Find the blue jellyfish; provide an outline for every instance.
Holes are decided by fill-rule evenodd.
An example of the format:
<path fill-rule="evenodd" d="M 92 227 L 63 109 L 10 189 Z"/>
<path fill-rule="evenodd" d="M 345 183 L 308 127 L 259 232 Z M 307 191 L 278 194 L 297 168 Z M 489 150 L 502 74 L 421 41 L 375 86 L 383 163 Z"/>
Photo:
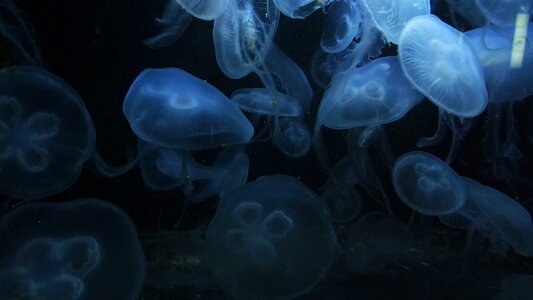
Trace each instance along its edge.
<path fill-rule="evenodd" d="M 276 120 L 273 138 L 273 143 L 286 155 L 290 157 L 301 157 L 309 152 L 311 145 L 311 134 L 309 129 L 300 118 L 288 118 L 280 117 Z"/>
<path fill-rule="evenodd" d="M 328 203 L 333 221 L 339 223 L 349 223 L 356 219 L 361 212 L 363 201 L 361 196 L 352 186 L 339 184 L 337 185 L 332 185 L 326 188 L 326 190 L 322 193 L 321 198 Z"/>
<path fill-rule="evenodd" d="M 283 14 L 290 18 L 297 19 L 304 19 L 318 9 L 323 8 L 330 4 L 335 2 L 335 0 L 274 0 L 275 4 Z"/>
<path fill-rule="evenodd" d="M 144 40 L 144 44 L 148 47 L 152 49 L 168 46 L 179 39 L 179 38 L 188 27 L 192 20 L 192 16 L 178 4 L 176 0 L 170 0 L 164 10 L 163 17 L 155 19 L 155 25 L 158 27 L 163 27 L 163 30 L 155 36 Z"/>
<path fill-rule="evenodd" d="M 74 183 L 80 175 L 83 165 L 89 158 L 93 152 L 95 144 L 95 131 L 93 123 L 79 95 L 63 80 L 41 69 L 30 67 L 14 67 L 1 70 L 0 75 L 0 193 L 12 198 L 23 199 L 37 199 L 61 192 Z"/>
<path fill-rule="evenodd" d="M 362 0 L 364 6 L 374 22 L 377 28 L 382 31 L 387 41 L 398 44 L 400 33 L 407 22 L 415 16 L 430 14 L 430 1 L 428 0 L 379 0 Z"/>
<path fill-rule="evenodd" d="M 4 284 L 0 285 L 0 298 L 5 299 L 95 299 L 138 299 L 143 285 L 145 273 L 145 263 L 143 254 L 135 227 L 128 215 L 117 207 L 108 202 L 95 199 L 82 199 L 63 203 L 32 203 L 19 206 L 7 214 L 0 222 L 0 242 L 3 246 L 0 250 L 0 278 Z"/>
<path fill-rule="evenodd" d="M 396 56 L 377 58 L 367 65 L 341 73 L 335 76 L 328 88 L 321 103 L 317 117 L 317 123 L 333 129 L 346 129 L 377 124 L 386 124 L 400 119 L 415 105 L 424 99 L 424 96 L 414 89 L 404 75 L 397 57 Z"/>
<path fill-rule="evenodd" d="M 337 0 L 328 6 L 321 41 L 321 48 L 328 53 L 337 53 L 347 48 L 351 42 L 359 33 L 361 21 L 361 10 L 356 0 Z"/>
<path fill-rule="evenodd" d="M 214 20 L 224 12 L 230 4 L 231 0 L 174 0 L 191 14 L 196 17 L 203 20 Z"/>
<path fill-rule="evenodd" d="M 370 212 L 360 217 L 350 229 L 348 235 L 348 239 L 345 246 L 344 261 L 348 269 L 352 272 L 359 274 L 378 272 L 384 269 L 389 265 L 408 253 L 414 243 L 414 239 L 413 235 L 402 222 L 387 214 L 380 212 Z"/>
<path fill-rule="evenodd" d="M 302 109 L 299 104 L 288 96 L 279 92 L 272 92 L 264 88 L 245 88 L 234 91 L 230 99 L 237 104 L 241 110 L 255 114 L 272 116 L 293 117 L 297 117 L 302 115 Z"/>
<path fill-rule="evenodd" d="M 21 12 L 14 4 L 11 0 L 0 0 L 0 37 L 13 51 L 12 55 L 16 57 L 19 65 L 25 65 L 40 66 L 42 63 L 40 52 L 34 40 L 30 31 L 26 20 Z"/>
<path fill-rule="evenodd" d="M 481 64 L 473 48 L 462 33 L 443 22 L 437 17 L 433 15 L 422 15 L 413 18 L 405 25 L 399 39 L 398 53 L 402 68 L 406 76 L 414 86 L 418 90 L 441 109 L 461 118 L 470 118 L 478 115 L 486 108 L 488 97 Z"/>
<path fill-rule="evenodd" d="M 261 177 L 230 192 L 222 197 L 214 217 L 207 230 L 207 246 L 210 254 L 212 271 L 216 280 L 224 291 L 239 299 L 292 299 L 307 292 L 324 278 L 333 262 L 337 249 L 336 239 L 331 223 L 328 205 L 295 178 L 283 175 L 275 175 L 266 177 Z"/>
<path fill-rule="evenodd" d="M 123 111 L 136 135 L 142 139 L 157 146 L 174 149 L 193 150 L 209 149 L 226 145 L 246 143 L 250 140 L 253 134 L 253 127 L 238 108 L 236 104 L 232 102 L 216 88 L 180 69 L 174 68 L 166 68 L 164 69 L 146 69 L 135 79 L 126 96 L 123 106 Z"/>
<path fill-rule="evenodd" d="M 417 212 L 425 215 L 434 216 L 451 214 L 461 209 L 465 202 L 466 196 L 466 191 L 462 180 L 453 169 L 440 159 L 426 152 L 418 151 L 414 151 L 404 155 L 397 160 L 392 171 L 392 179 L 395 190 L 401 200 L 408 206 Z"/>

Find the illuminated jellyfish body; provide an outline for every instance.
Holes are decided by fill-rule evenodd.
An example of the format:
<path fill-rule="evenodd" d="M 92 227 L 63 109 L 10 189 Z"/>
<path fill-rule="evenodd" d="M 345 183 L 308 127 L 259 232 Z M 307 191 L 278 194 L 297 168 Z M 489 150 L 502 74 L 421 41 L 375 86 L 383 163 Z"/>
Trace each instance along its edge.
<path fill-rule="evenodd" d="M 357 218 L 361 212 L 363 201 L 361 195 L 352 187 L 348 185 L 342 185 L 333 185 L 327 188 L 321 196 L 324 201 L 328 203 L 333 221 L 339 223 L 347 223 L 351 222 Z"/>
<path fill-rule="evenodd" d="M 322 8 L 335 1 L 336 0 L 274 0 L 275 4 L 283 14 L 291 18 L 296 19 L 304 19 L 318 9 Z"/>
<path fill-rule="evenodd" d="M 484 77 L 488 92 L 488 102 L 503 102 L 519 100 L 523 99 L 533 94 L 533 75 L 531 71 L 533 67 L 533 47 L 531 44 L 533 41 L 533 27 L 527 19 L 521 23 L 522 28 L 512 27 L 499 27 L 491 25 L 471 30 L 465 33 L 466 36 L 476 52 L 479 58 L 484 71 Z M 513 39 L 515 34 L 515 30 L 523 34 L 516 36 L 519 40 L 517 46 L 513 47 Z"/>
<path fill-rule="evenodd" d="M 235 91 L 231 96 L 231 100 L 238 105 L 241 110 L 255 114 L 273 116 L 296 117 L 302 115 L 302 110 L 298 102 L 286 95 L 279 92 L 272 92 L 264 88 L 243 88 Z"/>
<path fill-rule="evenodd" d="M 253 134 L 253 128 L 237 106 L 216 88 L 180 69 L 174 68 L 166 68 L 164 69 L 146 69 L 135 79 L 126 96 L 123 106 L 123 111 L 136 135 L 150 143 L 162 147 L 174 149 L 191 150 L 207 149 L 226 145 L 246 143 L 250 140 Z"/>
<path fill-rule="evenodd" d="M 486 107 L 488 98 L 481 64 L 473 48 L 463 34 L 440 20 L 439 18 L 433 15 L 423 15 L 412 18 L 405 26 L 400 36 L 398 52 L 402 68 L 409 81 L 424 95 L 441 109 L 461 118 L 470 118 L 479 115 Z"/>
<path fill-rule="evenodd" d="M 481 12 L 486 16 L 488 20 L 494 24 L 501 26 L 514 25 L 518 14 L 524 14 L 529 16 L 524 17 L 528 19 L 533 9 L 533 2 L 530 0 L 475 0 Z"/>
<path fill-rule="evenodd" d="M 462 179 L 444 162 L 438 158 L 428 153 L 420 151 L 414 151 L 404 155 L 397 160 L 393 168 L 392 175 L 393 184 L 396 192 L 401 200 L 408 206 L 417 212 L 425 215 L 434 216 L 451 214 L 461 209 L 465 202 L 466 192 Z"/>
<path fill-rule="evenodd" d="M 414 89 L 404 75 L 397 57 L 383 57 L 374 60 L 367 65 L 338 74 L 330 84 L 320 105 L 317 122 L 327 127 L 335 129 L 347 129 L 355 127 L 389 123 L 397 120 L 404 116 L 412 107 L 422 101 L 424 96 Z"/>
<path fill-rule="evenodd" d="M 74 183 L 80 175 L 83 165 L 89 158 L 93 152 L 95 144 L 95 131 L 93 123 L 79 95 L 63 80 L 41 69 L 30 67 L 15 67 L 0 70 L 0 194 L 17 199 L 37 199 L 61 192 Z"/>
<path fill-rule="evenodd" d="M 533 256 L 533 225 L 530 214 L 523 206 L 513 199 L 493 188 L 483 185 L 473 179 L 462 177 L 467 193 L 465 206 L 450 216 L 441 217 L 445 224 L 457 227 L 469 228 L 471 236 L 475 230 L 488 238 L 497 246 L 495 239 L 503 240 L 507 244 L 511 246 L 517 253 L 529 257 Z"/>
<path fill-rule="evenodd" d="M 265 177 L 261 177 L 236 189 L 222 197 L 214 217 L 207 230 L 207 246 L 210 254 L 212 271 L 216 280 L 224 291 L 238 299 L 291 299 L 307 292 L 325 277 L 333 261 L 337 248 L 336 239 L 332 226 L 327 204 L 295 178 L 283 175 L 276 175 Z"/>
<path fill-rule="evenodd" d="M 312 141 L 310 130 L 300 118 L 289 118 L 279 117 L 276 122 L 273 138 L 273 142 L 283 153 L 289 157 L 301 157 L 308 153 L 310 149 Z"/>
<path fill-rule="evenodd" d="M 430 0 L 363 0 L 364 6 L 370 15 L 377 28 L 382 31 L 387 41 L 398 44 L 400 33 L 407 22 L 415 16 L 430 14 Z"/>
<path fill-rule="evenodd" d="M 338 0 L 333 2 L 327 9 L 327 13 L 324 24 L 324 27 L 321 40 L 321 48 L 328 53 L 337 53 L 345 49 L 355 37 L 358 34 L 361 21 L 361 12 L 359 6 L 355 0 Z"/>
<path fill-rule="evenodd" d="M 223 12 L 229 5 L 232 0 L 173 0 L 181 6 L 191 14 L 196 17 L 203 20 L 213 20 L 220 16 Z"/>
<path fill-rule="evenodd" d="M 370 212 L 360 217 L 350 229 L 348 235 L 348 239 L 345 246 L 344 261 L 348 269 L 352 272 L 359 274 L 378 272 L 408 253 L 412 246 L 414 241 L 413 234 L 407 230 L 407 226 L 400 221 L 389 215 L 381 212 Z"/>
<path fill-rule="evenodd" d="M 170 0 L 164 10 L 163 17 L 155 19 L 155 25 L 158 27 L 163 27 L 162 31 L 158 34 L 143 41 L 145 45 L 152 49 L 168 46 L 177 40 L 188 27 L 192 20 L 192 16 L 178 4 L 176 0 Z"/>
<path fill-rule="evenodd" d="M 2 0 L 0 3 L 0 39 L 3 41 L 13 50 L 12 53 L 18 60 L 18 65 L 29 65 L 38 66 L 42 64 L 40 53 L 33 39 L 32 34 L 28 28 L 27 23 L 21 12 L 14 4 L 11 0 Z"/>
<path fill-rule="evenodd" d="M 81 199 L 64 203 L 34 203 L 22 205 L 6 215 L 0 222 L 0 241 L 2 245 L 0 252 L 0 278 L 3 282 L 0 286 L 0 298 L 5 299 L 50 299 L 75 300 L 104 299 L 138 299 L 144 282 L 145 270 L 144 258 L 135 227 L 128 215 L 117 207 L 105 201 L 94 199 Z"/>
<path fill-rule="evenodd" d="M 223 73 L 227 76 L 233 79 L 241 78 L 247 75 L 251 72 L 257 72 L 264 79 L 264 75 L 269 73 L 265 70 L 264 59 L 270 48 L 276 31 L 279 18 L 279 10 L 273 5 L 272 0 L 238 0 L 230 2 L 224 13 L 215 19 L 213 31 L 213 37 L 217 62 Z M 266 87 L 272 90 L 276 90 L 275 85 L 272 78 L 266 78 L 267 82 Z"/>

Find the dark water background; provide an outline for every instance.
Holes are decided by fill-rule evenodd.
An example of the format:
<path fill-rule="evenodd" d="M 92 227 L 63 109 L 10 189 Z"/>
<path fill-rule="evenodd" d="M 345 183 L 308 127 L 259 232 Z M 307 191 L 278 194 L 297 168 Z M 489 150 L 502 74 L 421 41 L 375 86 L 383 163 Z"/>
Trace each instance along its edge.
<path fill-rule="evenodd" d="M 153 19 L 160 16 L 167 1 L 127 0 L 95 0 L 91 1 L 67 0 L 40 1 L 36 0 L 13 0 L 29 21 L 44 62 L 44 68 L 68 82 L 82 97 L 96 126 L 97 138 L 96 148 L 107 161 L 118 166 L 126 161 L 126 147 L 136 147 L 136 139 L 122 113 L 122 104 L 127 91 L 134 79 L 143 69 L 175 66 L 183 69 L 215 86 L 228 96 L 238 88 L 262 86 L 254 74 L 239 80 L 228 79 L 217 66 L 212 39 L 212 23 L 194 19 L 189 28 L 177 42 L 165 48 L 152 50 L 143 45 L 143 40 L 157 33 Z M 388 273 L 356 279 L 350 278 L 340 281 L 329 278 L 304 299 L 418 299 L 487 299 L 497 291 L 499 279 L 506 273 L 533 273 L 531 261 L 512 254 L 505 259 L 490 255 L 479 260 L 473 258 L 465 273 L 461 273 L 465 258 L 460 255 L 464 242 L 464 232 L 443 228 L 434 223 L 435 241 L 432 245 L 432 255 L 424 254 L 425 261 L 419 257 L 411 257 Z M 65 201 L 85 197 L 94 197 L 108 200 L 122 207 L 133 219 L 141 233 L 163 230 L 171 230 L 183 207 L 183 197 L 179 190 L 155 193 L 144 186 L 137 168 L 121 177 L 111 179 L 99 177 L 85 170 L 79 180 L 72 187 L 58 195 L 51 196 L 44 201 Z M 248 145 L 246 151 L 250 158 L 250 181 L 260 176 L 280 173 L 295 176 L 316 191 L 328 179 L 321 171 L 313 151 L 300 159 L 288 159 L 268 142 Z M 462 142 L 459 154 L 452 166 L 460 175 L 472 177 L 513 197 L 531 208 L 532 184 L 521 184 L 516 193 L 504 182 L 491 178 L 488 164 L 483 156 L 484 118 L 482 114 L 467 138 Z M 323 15 L 317 12 L 305 20 L 290 20 L 282 15 L 275 41 L 309 76 L 311 58 L 320 45 Z M 416 107 L 403 119 L 385 127 L 391 144 L 397 156 L 416 149 L 415 143 L 421 136 L 430 136 L 437 127 L 438 110 L 426 100 Z M 532 102 L 527 100 L 515 103 L 516 124 L 521 140 L 517 146 L 527 156 L 533 155 L 533 133 Z M 144 299 L 224 299 L 222 292 L 198 289 L 182 289 L 174 287 L 164 291 L 146 291 Z M 180 231 L 191 230 L 208 223 L 216 208 L 216 202 L 212 200 L 201 204 L 188 206 Z M 392 202 L 394 212 L 405 222 L 411 213 L 396 198 L 390 178 L 390 169 L 378 165 L 379 174 Z M 346 154 L 345 143 L 340 132 L 324 129 L 329 153 L 337 160 Z M 315 94 L 311 116 L 307 121 L 311 128 L 323 90 L 313 84 Z M 210 164 L 216 156 L 217 150 L 195 153 L 198 162 Z M 449 139 L 428 151 L 442 158 L 447 154 Z M 524 163 L 521 170 L 523 178 L 533 178 L 533 164 L 529 158 Z M 446 22 L 447 11 L 444 4 L 440 15 Z M 395 55 L 395 48 L 388 48 L 385 53 Z"/>

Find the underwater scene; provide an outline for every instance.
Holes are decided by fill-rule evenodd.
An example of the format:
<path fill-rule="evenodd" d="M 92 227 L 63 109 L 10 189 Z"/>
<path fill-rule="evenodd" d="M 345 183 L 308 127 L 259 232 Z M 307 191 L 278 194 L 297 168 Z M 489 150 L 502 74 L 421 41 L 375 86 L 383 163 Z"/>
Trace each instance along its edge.
<path fill-rule="evenodd" d="M 0 0 L 0 300 L 115 300 L 234 299 L 251 300 L 288 299 L 303 300 L 326 299 L 448 299 L 533 300 L 533 25 L 533 0 L 51 0 Z"/>

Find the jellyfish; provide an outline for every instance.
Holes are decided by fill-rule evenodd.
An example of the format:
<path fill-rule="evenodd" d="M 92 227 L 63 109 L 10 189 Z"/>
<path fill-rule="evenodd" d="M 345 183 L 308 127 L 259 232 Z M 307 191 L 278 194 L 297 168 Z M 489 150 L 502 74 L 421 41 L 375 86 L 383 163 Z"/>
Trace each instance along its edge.
<path fill-rule="evenodd" d="M 283 14 L 290 18 L 297 19 L 304 19 L 318 9 L 323 8 L 330 4 L 335 2 L 335 0 L 274 0 L 275 4 Z"/>
<path fill-rule="evenodd" d="M 63 80 L 41 69 L 30 67 L 15 67 L 0 70 L 0 79 L 0 193 L 12 198 L 23 199 L 37 199 L 61 192 L 74 183 L 80 175 L 83 164 L 90 158 L 95 146 L 95 131 L 93 123 L 79 95 Z"/>
<path fill-rule="evenodd" d="M 333 185 L 329 187 L 322 193 L 321 197 L 329 206 L 332 218 L 333 221 L 339 223 L 349 223 L 356 219 L 361 212 L 363 201 L 361 196 L 353 187 L 346 185 L 342 185 Z"/>
<path fill-rule="evenodd" d="M 140 73 L 131 86 L 124 101 L 123 111 L 136 135 L 142 139 L 157 146 L 174 149 L 193 150 L 209 149 L 226 145 L 246 143 L 250 140 L 253 134 L 253 127 L 234 103 L 218 90 L 205 82 L 180 69 L 174 68 L 166 68 L 162 69 L 147 69 Z"/>
<path fill-rule="evenodd" d="M 328 206 L 313 192 L 293 177 L 282 175 L 261 177 L 226 194 L 221 199 L 215 215 L 208 227 L 206 237 L 213 275 L 220 286 L 225 292 L 239 299 L 292 299 L 309 291 L 325 277 L 334 260 L 337 249 L 336 239 L 332 226 Z"/>
<path fill-rule="evenodd" d="M 191 14 L 196 17 L 203 20 L 214 20 L 224 12 L 230 4 L 231 0 L 175 0 L 177 4 L 181 6 Z"/>
<path fill-rule="evenodd" d="M 230 99 L 237 104 L 241 110 L 255 114 L 272 116 L 293 117 L 297 117 L 302 115 L 302 109 L 299 104 L 288 96 L 279 92 L 271 92 L 264 88 L 245 88 L 234 91 Z"/>
<path fill-rule="evenodd" d="M 424 215 L 435 216 L 451 214 L 461 209 L 465 202 L 466 194 L 466 190 L 462 180 L 457 173 L 444 162 L 438 158 L 426 152 L 419 151 L 416 151 L 405 154 L 397 160 L 393 168 L 392 177 L 394 188 L 399 197 L 407 206 Z"/>
<path fill-rule="evenodd" d="M 12 50 L 12 54 L 18 59 L 18 65 L 38 66 L 42 65 L 42 61 L 40 51 L 37 46 L 28 27 L 28 23 L 24 16 L 11 0 L 2 0 L 0 3 L 0 37 Z"/>
<path fill-rule="evenodd" d="M 533 3 L 529 0 L 475 0 L 480 10 L 486 17 L 491 22 L 495 24 L 500 26 L 504 26 L 513 25 L 518 15 L 522 13 L 528 15 L 526 18 L 529 18 L 529 14 L 531 14 L 533 7 Z"/>
<path fill-rule="evenodd" d="M 276 123 L 273 138 L 273 142 L 283 153 L 289 157 L 301 157 L 309 152 L 311 145 L 311 134 L 309 129 L 300 118 L 278 117 Z"/>
<path fill-rule="evenodd" d="M 93 122 L 81 98 L 73 88 L 60 78 L 42 69 L 34 67 L 12 67 L 0 70 L 0 179 L 0 193 L 13 199 L 33 200 L 46 197 L 63 191 L 72 185 L 78 178 L 86 162 L 98 174 L 110 177 L 121 175 L 135 166 L 138 156 L 119 168 L 107 165 L 95 150 L 95 130 Z"/>
<path fill-rule="evenodd" d="M 382 31 L 387 41 L 398 44 L 400 33 L 407 22 L 415 16 L 430 14 L 430 1 L 428 0 L 379 0 L 362 0 L 364 6 L 370 15 L 376 26 L 381 31 Z"/>
<path fill-rule="evenodd" d="M 320 124 L 333 129 L 346 129 L 357 127 L 390 123 L 401 118 L 414 106 L 423 100 L 424 96 L 414 89 L 404 75 L 397 57 L 392 56 L 379 58 L 364 66 L 337 75 L 331 83 L 326 92 L 320 106 L 317 118 Z"/>
<path fill-rule="evenodd" d="M 354 225 L 350 228 L 348 240 L 345 246 L 345 253 L 343 253 L 343 258 L 346 265 L 350 271 L 359 274 L 378 272 L 384 269 L 390 264 L 396 261 L 408 253 L 414 243 L 414 239 L 413 235 L 402 222 L 387 214 L 380 212 L 370 212 L 358 218 Z"/>
<path fill-rule="evenodd" d="M 463 118 L 472 118 L 484 111 L 488 101 L 488 96 L 481 64 L 473 48 L 463 34 L 440 20 L 439 18 L 433 15 L 423 15 L 412 18 L 404 27 L 399 39 L 398 50 L 401 66 L 406 76 L 414 87 L 440 108 L 456 116 Z"/>
<path fill-rule="evenodd" d="M 328 53 L 337 53 L 347 48 L 350 43 L 359 33 L 361 21 L 361 11 L 358 4 L 355 0 L 338 0 L 333 2 L 327 9 L 321 41 L 321 48 Z"/>
<path fill-rule="evenodd" d="M 163 27 L 163 30 L 155 36 L 144 40 L 144 44 L 148 47 L 152 49 L 168 46 L 176 41 L 188 27 L 192 20 L 192 16 L 178 4 L 176 0 L 170 0 L 164 10 L 163 17 L 155 19 L 155 25 L 158 27 Z"/>
<path fill-rule="evenodd" d="M 6 215 L 0 222 L 0 242 L 3 246 L 0 252 L 0 278 L 7 283 L 0 286 L 0 296 L 4 299 L 24 299 L 28 298 L 53 299 L 138 299 L 144 282 L 145 270 L 144 257 L 135 226 L 127 214 L 109 202 L 96 199 L 81 199 L 63 203 L 33 203 L 20 205 Z"/>

